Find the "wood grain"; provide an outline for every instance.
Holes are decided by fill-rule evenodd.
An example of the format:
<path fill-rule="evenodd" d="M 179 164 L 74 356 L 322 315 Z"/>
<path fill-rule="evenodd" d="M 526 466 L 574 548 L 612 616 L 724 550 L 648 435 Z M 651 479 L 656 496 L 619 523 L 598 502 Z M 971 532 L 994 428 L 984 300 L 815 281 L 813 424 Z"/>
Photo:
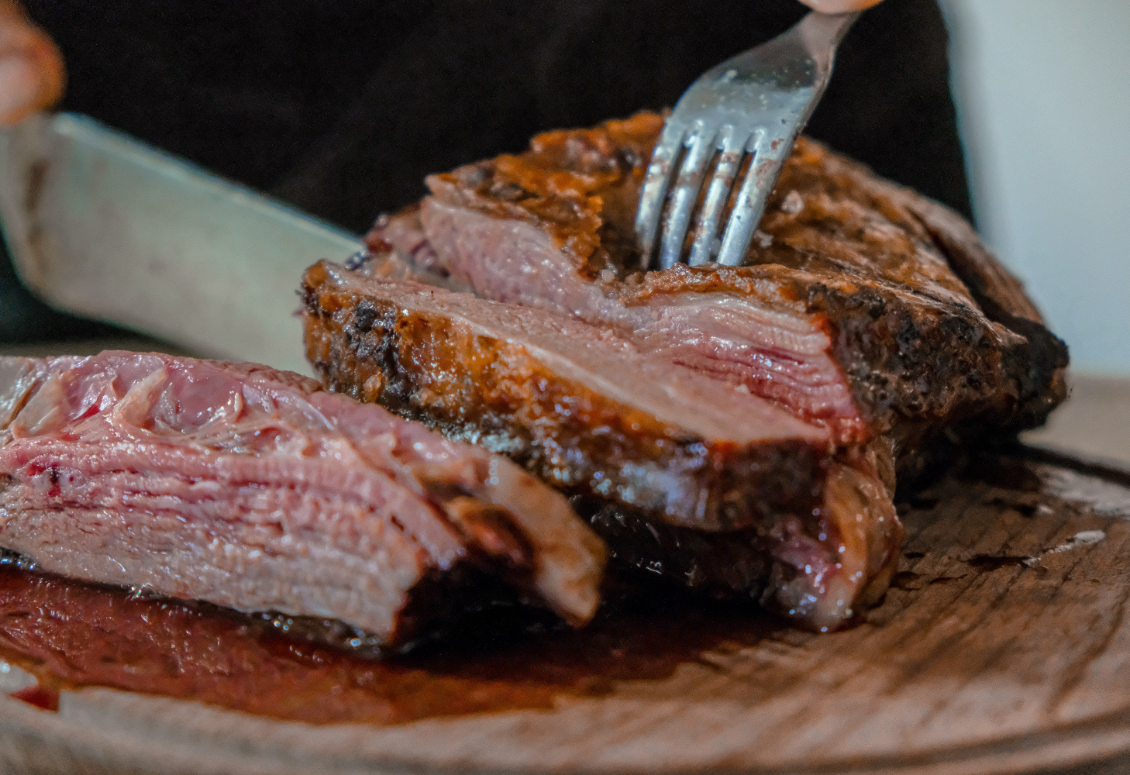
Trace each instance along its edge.
<path fill-rule="evenodd" d="M 724 644 L 659 680 L 621 681 L 605 697 L 561 697 L 552 710 L 526 710 L 442 718 L 389 727 L 354 725 L 314 726 L 263 719 L 192 703 L 99 689 L 64 692 L 59 713 L 43 712 L 10 698 L 0 701 L 0 764 L 12 772 L 514 772 L 614 772 L 1013 773 L 1106 760 L 1108 769 L 1130 760 L 1130 475 L 1090 468 L 1044 452 L 982 456 L 901 505 L 909 535 L 900 572 L 885 600 L 855 629 L 825 636 L 772 627 L 753 644 Z M 2 675 L 13 689 L 19 673 Z"/>

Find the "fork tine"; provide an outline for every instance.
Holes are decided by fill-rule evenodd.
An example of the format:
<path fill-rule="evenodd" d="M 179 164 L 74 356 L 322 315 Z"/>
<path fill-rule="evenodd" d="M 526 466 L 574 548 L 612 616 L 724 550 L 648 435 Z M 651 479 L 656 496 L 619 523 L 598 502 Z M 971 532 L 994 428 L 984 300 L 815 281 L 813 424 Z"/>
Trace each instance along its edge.
<path fill-rule="evenodd" d="M 642 189 L 635 226 L 637 237 L 642 250 L 641 259 L 641 269 L 646 271 L 651 263 L 669 180 L 674 175 L 673 164 L 682 146 L 685 133 L 684 127 L 675 121 L 669 119 L 653 152 Z"/>
<path fill-rule="evenodd" d="M 679 262 L 693 209 L 697 201 L 705 175 L 705 170 L 716 149 L 717 130 L 709 129 L 699 126 L 688 140 L 689 150 L 676 180 L 676 186 L 671 196 L 671 203 L 663 229 L 663 237 L 660 249 L 659 264 L 661 269 L 667 269 Z"/>
<path fill-rule="evenodd" d="M 710 262 L 717 238 L 718 222 L 730 194 L 735 176 L 740 168 L 746 144 L 750 138 L 747 132 L 739 134 L 736 128 L 729 126 L 723 129 L 720 146 L 722 152 L 714 175 L 708 188 L 702 209 L 697 222 L 691 253 L 687 263 L 691 266 L 697 266 Z"/>
<path fill-rule="evenodd" d="M 734 181 L 744 162 L 743 150 L 751 153 L 750 168 L 740 186 L 715 260 L 724 267 L 741 265 L 783 161 L 824 90 L 831 73 L 836 46 L 861 12 L 827 15 L 811 12 L 788 32 L 707 70 L 679 99 L 667 121 L 647 172 L 636 219 L 636 232 L 642 252 L 640 264 L 645 271 L 655 262 L 664 270 L 679 261 L 688 236 L 687 228 L 699 200 L 707 166 L 718 148 L 724 152 L 704 197 L 691 242 L 688 264 L 699 265 L 710 261 L 717 243 L 718 225 L 733 193 Z M 752 142 L 727 146 L 728 138 L 740 128 L 747 139 L 753 131 Z M 674 168 L 684 146 L 687 151 L 676 175 Z M 673 185 L 669 205 L 666 196 Z"/>
<path fill-rule="evenodd" d="M 755 229 L 761 219 L 769 193 L 786 156 L 790 153 L 795 137 L 795 129 L 792 136 L 759 134 L 753 150 L 754 156 L 725 230 L 723 241 L 717 260 L 719 264 L 726 266 L 737 266 L 741 265 Z"/>

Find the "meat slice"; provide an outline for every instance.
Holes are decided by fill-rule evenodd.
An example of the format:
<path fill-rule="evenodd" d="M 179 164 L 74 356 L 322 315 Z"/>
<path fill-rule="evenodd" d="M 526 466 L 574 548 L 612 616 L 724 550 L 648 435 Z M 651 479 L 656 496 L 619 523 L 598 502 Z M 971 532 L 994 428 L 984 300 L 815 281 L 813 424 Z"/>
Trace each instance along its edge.
<path fill-rule="evenodd" d="M 893 433 L 901 455 L 940 428 L 962 422 L 973 429 L 1038 425 L 1065 395 L 1066 348 L 1046 330 L 1017 282 L 991 258 L 961 219 L 943 207 L 880 179 L 811 141 L 801 140 L 786 164 L 749 253 L 751 267 L 680 267 L 641 275 L 632 226 L 641 180 L 663 119 L 650 113 L 590 129 L 553 132 L 535 138 L 528 153 L 481 162 L 427 180 L 432 192 L 408 218 L 418 220 L 428 245 L 429 267 L 467 285 L 482 297 L 566 313 L 623 332 L 645 350 L 735 383 L 782 404 L 799 416 L 827 425 L 843 445 Z"/>
<path fill-rule="evenodd" d="M 25 556 L 45 570 L 80 579 L 139 588 L 172 597 L 202 600 L 247 611 L 267 611 L 346 622 L 388 645 L 402 644 L 478 596 L 497 594 L 500 587 L 547 606 L 577 625 L 594 614 L 604 559 L 604 546 L 561 496 L 508 461 L 479 448 L 446 439 L 377 407 L 325 392 L 313 380 L 251 364 L 227 364 L 150 354 L 108 352 L 87 358 L 0 359 L 0 546 Z"/>
<path fill-rule="evenodd" d="M 830 439 L 827 430 L 799 420 L 777 406 L 730 385 L 643 355 L 630 342 L 567 317 L 483 300 L 414 283 L 366 279 L 324 260 L 306 273 L 307 354 L 333 389 L 427 420 L 450 437 L 472 441 L 517 460 L 546 481 L 564 488 L 602 494 L 673 524 L 716 530 L 744 528 L 784 508 L 809 510 L 818 503 Z"/>
<path fill-rule="evenodd" d="M 622 560 L 715 592 L 741 592 L 822 629 L 840 624 L 869 587 L 885 588 L 902 534 L 874 454 L 858 450 L 838 456 L 828 428 L 801 420 L 745 389 L 649 355 L 613 333 L 552 312 L 487 301 L 411 282 L 373 278 L 324 261 L 307 271 L 304 287 L 308 355 L 330 388 L 424 421 L 453 438 L 474 442 L 509 456 L 570 495 Z"/>

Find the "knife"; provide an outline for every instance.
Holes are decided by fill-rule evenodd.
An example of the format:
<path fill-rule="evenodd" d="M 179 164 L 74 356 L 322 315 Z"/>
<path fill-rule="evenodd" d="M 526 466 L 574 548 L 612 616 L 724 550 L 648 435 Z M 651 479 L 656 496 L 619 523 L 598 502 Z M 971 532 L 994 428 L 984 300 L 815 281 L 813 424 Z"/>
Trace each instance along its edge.
<path fill-rule="evenodd" d="M 0 215 L 5 239 L 21 281 L 54 308 L 135 329 L 207 357 L 253 361 L 308 374 L 296 291 L 304 269 L 321 258 L 342 261 L 365 248 L 359 239 L 321 221 L 219 177 L 79 114 L 37 115 L 0 134 Z"/>

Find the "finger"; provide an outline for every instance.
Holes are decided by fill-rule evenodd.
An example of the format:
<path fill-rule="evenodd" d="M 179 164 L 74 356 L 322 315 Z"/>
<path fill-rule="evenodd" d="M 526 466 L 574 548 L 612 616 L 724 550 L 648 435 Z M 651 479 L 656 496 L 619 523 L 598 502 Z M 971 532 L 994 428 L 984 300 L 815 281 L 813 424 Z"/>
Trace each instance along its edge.
<path fill-rule="evenodd" d="M 838 14 L 864 10 L 877 4 L 882 0 L 799 0 L 814 10 L 827 14 Z"/>
<path fill-rule="evenodd" d="M 0 125 L 9 125 L 17 122 L 34 112 L 51 106 L 61 98 L 64 89 L 65 75 L 61 54 L 47 35 L 30 23 L 19 7 L 8 0 L 0 0 Z"/>

